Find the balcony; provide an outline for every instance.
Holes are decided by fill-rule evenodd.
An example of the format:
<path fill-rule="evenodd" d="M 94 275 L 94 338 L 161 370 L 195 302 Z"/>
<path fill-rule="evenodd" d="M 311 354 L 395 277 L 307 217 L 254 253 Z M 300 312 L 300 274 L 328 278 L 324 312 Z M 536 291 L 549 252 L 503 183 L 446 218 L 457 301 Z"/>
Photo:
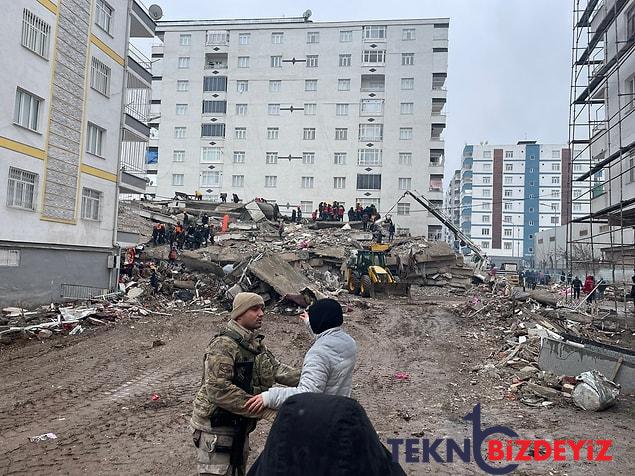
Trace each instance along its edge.
<path fill-rule="evenodd" d="M 205 46 L 225 46 L 229 44 L 229 32 L 225 30 L 219 31 L 213 31 L 211 30 L 206 32 L 206 41 Z"/>
<path fill-rule="evenodd" d="M 138 194 L 145 193 L 147 182 L 145 177 L 147 170 L 147 139 L 128 130 L 124 129 L 122 138 L 121 153 L 121 172 L 119 182 L 120 193 L 127 194 Z"/>
<path fill-rule="evenodd" d="M 205 64 L 204 68 L 207 69 L 219 70 L 220 69 L 228 69 L 228 55 L 225 53 L 207 53 L 205 56 Z"/>
<path fill-rule="evenodd" d="M 150 88 L 152 84 L 152 75 L 151 70 L 152 64 L 150 59 L 145 56 L 142 52 L 133 45 L 129 43 L 127 68 L 129 72 L 132 72 Z"/>
<path fill-rule="evenodd" d="M 132 38 L 153 38 L 155 34 L 156 23 L 150 16 L 146 7 L 138 0 L 133 0 L 130 12 L 130 19 L 129 36 Z"/>
<path fill-rule="evenodd" d="M 361 79 L 360 92 L 385 92 L 385 74 L 361 74 Z"/>
<path fill-rule="evenodd" d="M 147 124 L 150 116 L 151 100 L 151 88 L 134 74 L 129 71 L 127 73 L 127 85 L 125 93 L 125 108 L 124 106 L 125 118 L 124 123 L 126 127 L 147 139 L 149 136 L 149 128 Z"/>

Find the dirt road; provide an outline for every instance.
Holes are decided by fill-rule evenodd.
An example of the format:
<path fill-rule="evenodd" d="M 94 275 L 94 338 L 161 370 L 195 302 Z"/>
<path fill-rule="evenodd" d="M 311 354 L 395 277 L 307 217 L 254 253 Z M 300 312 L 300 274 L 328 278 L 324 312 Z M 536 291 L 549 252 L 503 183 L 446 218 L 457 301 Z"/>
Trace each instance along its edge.
<path fill-rule="evenodd" d="M 57 337 L 44 341 L 0 347 L 0 474 L 194 474 L 193 454 L 188 426 L 192 398 L 200 382 L 203 351 L 209 339 L 227 316 L 185 314 L 123 321 L 76 336 Z M 508 425 L 524 438 L 613 439 L 612 463 L 523 463 L 515 474 L 635 474 L 632 431 L 634 421 L 633 398 L 624 398 L 614 409 L 601 413 L 586 413 L 568 406 L 540 409 L 530 408 L 503 398 L 509 382 L 472 372 L 475 365 L 483 361 L 493 349 L 486 332 L 472 323 L 461 321 L 450 311 L 448 301 L 413 304 L 397 301 L 367 301 L 353 305 L 345 324 L 359 345 L 360 353 L 354 379 L 354 395 L 365 408 L 384 442 L 389 438 L 470 438 L 472 426 L 462 419 L 478 401 L 482 404 L 483 426 Z M 264 329 L 270 349 L 285 362 L 298 365 L 312 341 L 295 318 L 267 314 Z M 409 474 L 483 474 L 475 464 L 412 463 L 403 465 Z M 262 422 L 252 436 L 252 458 L 262 448 L 270 425 Z M 58 439 L 34 443 L 27 438 L 49 432 L 55 433 Z M 398 370 L 410 374 L 409 381 L 399 381 L 393 377 Z M 151 347 L 160 338 L 166 345 Z M 151 394 L 159 394 L 160 400 L 152 401 Z"/>

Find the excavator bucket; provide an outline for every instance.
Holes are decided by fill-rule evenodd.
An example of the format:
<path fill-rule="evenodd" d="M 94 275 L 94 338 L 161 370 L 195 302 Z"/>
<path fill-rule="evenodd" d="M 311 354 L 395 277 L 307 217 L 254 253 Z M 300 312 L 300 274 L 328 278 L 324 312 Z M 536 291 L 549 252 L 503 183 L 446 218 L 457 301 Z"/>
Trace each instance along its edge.
<path fill-rule="evenodd" d="M 373 266 L 369 268 L 369 272 L 373 285 L 373 295 L 398 296 L 409 296 L 410 288 L 410 284 L 403 282 L 397 282 L 390 272 L 388 270 L 378 266 Z"/>

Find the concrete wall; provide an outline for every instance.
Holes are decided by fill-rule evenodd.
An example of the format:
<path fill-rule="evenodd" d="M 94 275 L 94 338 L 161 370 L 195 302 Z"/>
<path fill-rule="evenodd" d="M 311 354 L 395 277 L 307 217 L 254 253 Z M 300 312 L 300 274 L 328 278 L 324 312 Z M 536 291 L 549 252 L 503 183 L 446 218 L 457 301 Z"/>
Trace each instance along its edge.
<path fill-rule="evenodd" d="M 115 282 L 115 270 L 108 269 L 108 256 L 112 255 L 112 250 L 101 250 L 60 247 L 56 249 L 18 245 L 14 246 L 0 245 L 0 254 L 7 250 L 20 250 L 19 266 L 0 266 L 0 307 L 13 306 L 31 307 L 61 301 L 61 290 L 62 284 L 78 285 L 105 289 L 109 289 L 111 284 Z"/>

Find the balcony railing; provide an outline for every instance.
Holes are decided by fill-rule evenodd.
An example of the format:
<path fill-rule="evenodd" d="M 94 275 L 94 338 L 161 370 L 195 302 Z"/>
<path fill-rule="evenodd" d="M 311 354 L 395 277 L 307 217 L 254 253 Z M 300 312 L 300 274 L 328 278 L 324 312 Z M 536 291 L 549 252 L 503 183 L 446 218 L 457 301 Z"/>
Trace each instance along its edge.
<path fill-rule="evenodd" d="M 141 66 L 149 72 L 151 72 L 151 68 L 152 64 L 151 60 L 146 56 L 137 48 L 133 45 L 129 43 L 128 53 L 129 57 L 130 57 Z"/>

